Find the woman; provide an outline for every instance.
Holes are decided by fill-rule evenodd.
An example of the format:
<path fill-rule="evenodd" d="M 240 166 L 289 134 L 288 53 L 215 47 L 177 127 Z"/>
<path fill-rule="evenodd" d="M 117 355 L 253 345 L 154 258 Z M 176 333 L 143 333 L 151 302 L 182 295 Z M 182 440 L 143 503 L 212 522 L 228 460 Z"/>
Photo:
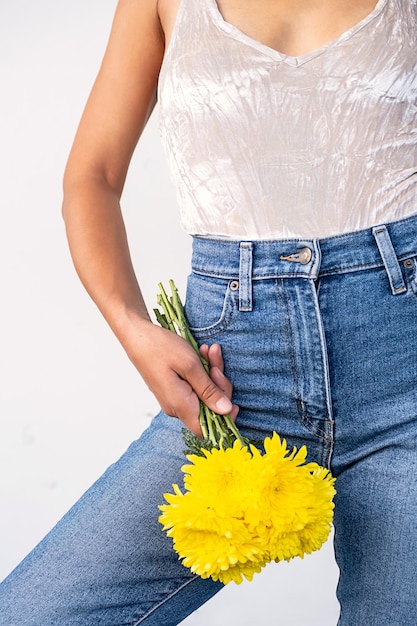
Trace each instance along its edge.
<path fill-rule="evenodd" d="M 415 584 L 417 487 L 410 479 L 417 465 L 417 332 L 417 168 L 416 3 L 410 0 L 271 1 L 229 0 L 120 0 L 104 61 L 83 115 L 65 173 L 64 216 L 74 262 L 82 281 L 163 408 L 142 437 L 100 479 L 2 585 L 0 623 L 33 626 L 111 624 L 177 625 L 222 586 L 193 576 L 180 563 L 156 520 L 163 493 L 180 480 L 183 460 L 182 422 L 198 435 L 198 398 L 221 414 L 232 413 L 244 435 L 260 440 L 276 429 L 292 445 L 308 447 L 310 459 L 329 466 L 337 479 L 335 550 L 341 572 L 338 595 L 341 605 L 340 626 L 415 626 Z M 177 187 L 183 227 L 194 236 L 193 269 L 187 288 L 187 315 L 212 369 L 208 377 L 186 342 L 150 322 L 131 264 L 119 204 L 130 157 L 158 97 L 160 105 L 161 132 Z"/>

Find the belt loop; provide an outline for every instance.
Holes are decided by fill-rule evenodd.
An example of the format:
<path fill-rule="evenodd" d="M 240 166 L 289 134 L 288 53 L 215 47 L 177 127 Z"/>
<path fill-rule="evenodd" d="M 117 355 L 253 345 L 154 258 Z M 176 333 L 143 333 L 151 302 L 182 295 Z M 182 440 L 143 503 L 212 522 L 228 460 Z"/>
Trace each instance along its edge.
<path fill-rule="evenodd" d="M 252 311 L 252 254 L 253 246 L 252 242 L 240 242 L 240 256 L 239 279 L 239 311 Z"/>
<path fill-rule="evenodd" d="M 388 231 L 386 225 L 373 227 L 372 231 L 374 236 L 386 270 L 393 295 L 397 295 L 406 291 L 407 290 L 396 254 Z"/>

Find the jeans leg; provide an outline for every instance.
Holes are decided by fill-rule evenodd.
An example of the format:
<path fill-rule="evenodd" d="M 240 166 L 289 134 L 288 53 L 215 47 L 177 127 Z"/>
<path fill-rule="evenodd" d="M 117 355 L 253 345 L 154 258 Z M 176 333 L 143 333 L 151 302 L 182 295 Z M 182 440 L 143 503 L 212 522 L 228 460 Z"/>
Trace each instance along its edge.
<path fill-rule="evenodd" d="M 377 452 L 347 469 L 337 479 L 338 493 L 335 512 L 335 544 L 336 556 L 341 572 L 338 588 L 338 596 L 341 606 L 340 626 L 414 626 L 416 622 L 417 539 L 416 534 L 417 506 L 417 489 L 414 477 L 417 469 L 415 450 L 398 447 L 396 450 L 387 448 Z"/>
<path fill-rule="evenodd" d="M 33 551 L 0 586 L 0 625 L 5 626 L 92 626 L 130 626 L 142 624 L 149 626 L 175 626 L 223 587 L 221 584 L 195 577 L 180 563 L 169 539 L 158 522 L 158 505 L 164 503 L 163 493 L 172 491 L 172 483 L 182 484 L 182 473 L 180 469 L 184 462 L 181 422 L 160 413 L 140 439 L 134 442 L 118 462 L 111 466 Z"/>
<path fill-rule="evenodd" d="M 331 467 L 336 476 L 335 541 L 336 558 L 341 570 L 338 592 L 341 607 L 340 626 L 415 626 L 417 610 L 417 483 L 415 479 L 417 468 L 417 298 L 411 289 L 406 293 L 393 295 L 385 270 L 381 268 L 326 278 L 320 284 L 320 299 L 324 317 L 329 354 L 335 426 L 335 444 Z"/>

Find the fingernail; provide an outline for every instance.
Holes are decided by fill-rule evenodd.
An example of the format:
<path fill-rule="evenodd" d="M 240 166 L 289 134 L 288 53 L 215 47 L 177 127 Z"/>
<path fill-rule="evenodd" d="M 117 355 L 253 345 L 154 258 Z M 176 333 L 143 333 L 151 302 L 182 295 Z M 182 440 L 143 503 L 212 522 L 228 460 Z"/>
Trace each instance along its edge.
<path fill-rule="evenodd" d="M 226 413 L 231 411 L 233 407 L 232 403 L 225 397 L 221 397 L 216 403 L 216 408 L 218 411 L 222 413 Z"/>

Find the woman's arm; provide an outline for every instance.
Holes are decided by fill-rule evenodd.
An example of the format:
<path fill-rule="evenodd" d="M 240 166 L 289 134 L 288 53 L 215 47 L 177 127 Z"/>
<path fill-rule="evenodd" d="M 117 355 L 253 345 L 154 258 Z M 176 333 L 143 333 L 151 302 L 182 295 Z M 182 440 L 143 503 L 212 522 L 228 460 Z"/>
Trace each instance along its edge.
<path fill-rule="evenodd" d="M 65 172 L 63 212 L 72 258 L 81 280 L 138 370 L 166 413 L 178 417 L 195 433 L 200 434 L 198 421 L 199 397 L 218 413 L 237 412 L 230 402 L 231 386 L 217 371 L 223 365 L 217 348 L 212 349 L 212 364 L 216 365 L 213 380 L 206 374 L 193 350 L 183 339 L 151 322 L 132 266 L 119 202 L 132 153 L 155 104 L 158 76 L 164 53 L 164 38 L 158 14 L 157 0 L 119 0 L 106 52 L 79 126 Z"/>

